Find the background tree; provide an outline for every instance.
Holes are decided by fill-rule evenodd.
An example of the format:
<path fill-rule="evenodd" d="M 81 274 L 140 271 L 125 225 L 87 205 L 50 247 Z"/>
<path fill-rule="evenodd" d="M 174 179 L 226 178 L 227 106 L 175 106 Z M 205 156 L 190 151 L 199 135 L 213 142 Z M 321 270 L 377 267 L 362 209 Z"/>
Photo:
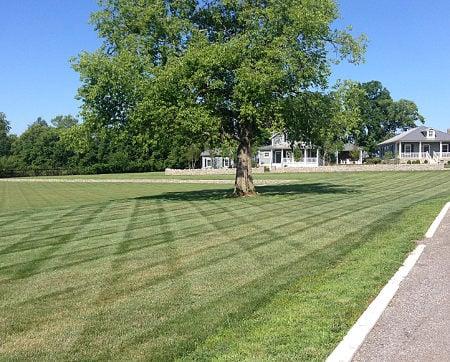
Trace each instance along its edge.
<path fill-rule="evenodd" d="M 67 129 L 72 127 L 78 124 L 78 119 L 71 115 L 58 115 L 51 120 L 51 124 L 56 128 L 61 129 Z"/>
<path fill-rule="evenodd" d="M 185 156 L 186 160 L 189 164 L 189 169 L 194 169 L 196 163 L 199 159 L 201 154 L 201 148 L 197 145 L 193 144 L 189 146 L 185 152 Z"/>
<path fill-rule="evenodd" d="M 161 1 L 105 0 L 100 2 L 101 10 L 91 16 L 93 23 L 105 45 L 93 54 L 84 53 L 74 63 L 74 68 L 80 73 L 83 84 L 78 95 L 83 101 L 82 113 L 87 122 L 94 125 L 129 129 L 149 135 L 146 146 L 153 152 L 165 144 L 170 146 L 177 133 L 181 143 L 209 144 L 212 148 L 230 140 L 237 143 L 235 195 L 250 195 L 255 193 L 251 172 L 252 145 L 269 130 L 286 128 L 286 114 L 291 113 L 292 100 L 314 88 L 326 88 L 331 63 L 346 59 L 352 62 L 360 62 L 364 47 L 364 38 L 354 39 L 347 30 L 334 30 L 333 25 L 339 14 L 334 0 L 295 0 L 273 1 L 211 0 L 207 1 L 185 0 Z"/>
<path fill-rule="evenodd" d="M 9 133 L 11 128 L 9 123 L 4 113 L 0 112 L 0 157 L 9 155 L 12 141 L 11 136 Z"/>
<path fill-rule="evenodd" d="M 60 135 L 57 129 L 50 127 L 45 120 L 40 117 L 33 123 L 27 129 L 13 144 L 13 152 L 14 156 L 17 160 L 19 167 L 34 169 L 52 169 L 65 168 L 73 154 L 70 150 L 68 150 L 60 140 Z"/>
<path fill-rule="evenodd" d="M 361 110 L 359 106 L 360 98 L 364 95 L 364 91 L 360 88 L 358 83 L 347 81 L 336 84 L 331 92 L 327 93 L 317 92 L 304 92 L 295 98 L 289 108 L 292 113 L 287 115 L 286 128 L 288 134 L 288 138 L 292 140 L 301 140 L 309 144 L 319 147 L 323 159 L 327 162 L 332 158 L 337 151 L 341 151 L 346 143 L 350 141 L 353 135 L 358 134 L 358 130 L 362 121 L 361 114 Z"/>
<path fill-rule="evenodd" d="M 378 80 L 360 84 L 362 91 L 359 104 L 362 120 L 359 131 L 354 137 L 355 142 L 360 146 L 364 147 L 366 151 L 372 154 L 376 152 L 378 144 L 384 140 L 392 136 L 399 130 L 405 130 L 415 127 L 417 122 L 424 123 L 424 117 L 419 113 L 417 105 L 411 101 L 402 99 L 398 101 L 394 101 L 389 92 Z"/>

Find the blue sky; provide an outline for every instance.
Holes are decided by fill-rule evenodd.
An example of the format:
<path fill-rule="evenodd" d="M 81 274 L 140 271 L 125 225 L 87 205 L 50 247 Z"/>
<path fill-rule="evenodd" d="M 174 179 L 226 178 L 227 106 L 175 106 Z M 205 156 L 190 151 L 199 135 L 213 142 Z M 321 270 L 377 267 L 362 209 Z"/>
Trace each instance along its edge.
<path fill-rule="evenodd" d="M 20 133 L 39 116 L 49 120 L 57 114 L 77 114 L 79 105 L 75 98 L 79 82 L 78 74 L 71 69 L 68 59 L 83 50 L 93 51 L 101 44 L 88 22 L 89 14 L 96 9 L 96 0 L 16 0 L 12 1 L 4 0 L 0 2 L 0 13 L 3 17 L 0 26 L 0 111 L 5 112 L 12 125 L 13 132 Z M 447 104 L 450 99 L 450 30 L 448 19 L 450 12 L 450 0 L 394 0 L 363 1 L 359 0 L 340 0 L 342 19 L 339 24 L 351 24 L 356 34 L 363 32 L 369 37 L 369 45 L 365 64 L 357 66 L 343 64 L 335 68 L 333 79 L 351 79 L 359 81 L 380 80 L 391 92 L 394 98 L 407 98 L 415 101 L 431 126 L 443 129 L 450 128 L 450 110 Z"/>

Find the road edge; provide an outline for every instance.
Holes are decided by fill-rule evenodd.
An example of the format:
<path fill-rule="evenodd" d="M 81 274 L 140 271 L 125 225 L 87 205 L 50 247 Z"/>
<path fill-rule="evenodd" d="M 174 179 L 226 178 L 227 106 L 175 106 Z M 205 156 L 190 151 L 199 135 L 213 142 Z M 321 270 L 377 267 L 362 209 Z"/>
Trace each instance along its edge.
<path fill-rule="evenodd" d="M 450 202 L 448 202 L 443 208 L 430 227 L 425 235 L 426 238 L 432 238 L 437 230 L 448 211 L 449 211 L 450 207 Z"/>
<path fill-rule="evenodd" d="M 356 322 L 326 360 L 326 362 L 347 362 L 351 361 L 355 354 L 361 346 L 366 338 L 377 322 L 395 295 L 399 288 L 401 283 L 410 272 L 417 262 L 425 249 L 426 245 L 420 243 L 413 252 L 411 252 L 402 265 Z M 432 224 L 425 235 L 426 239 L 434 236 L 443 219 L 450 208 L 450 201 L 444 205 L 441 211 Z"/>

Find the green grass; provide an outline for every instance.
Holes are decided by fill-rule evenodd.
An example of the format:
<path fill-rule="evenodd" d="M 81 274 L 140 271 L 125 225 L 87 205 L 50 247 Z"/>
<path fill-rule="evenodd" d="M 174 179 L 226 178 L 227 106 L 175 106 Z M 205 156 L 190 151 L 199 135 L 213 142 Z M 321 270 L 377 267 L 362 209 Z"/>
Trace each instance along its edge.
<path fill-rule="evenodd" d="M 259 187 L 259 197 L 244 199 L 226 198 L 230 186 L 173 184 L 0 183 L 0 359 L 105 360 L 172 360 L 323 360 L 334 347 L 402 262 L 416 240 L 420 239 L 444 203 L 450 199 L 450 181 L 446 172 L 400 173 L 314 174 L 279 177 L 297 180 L 293 184 Z"/>

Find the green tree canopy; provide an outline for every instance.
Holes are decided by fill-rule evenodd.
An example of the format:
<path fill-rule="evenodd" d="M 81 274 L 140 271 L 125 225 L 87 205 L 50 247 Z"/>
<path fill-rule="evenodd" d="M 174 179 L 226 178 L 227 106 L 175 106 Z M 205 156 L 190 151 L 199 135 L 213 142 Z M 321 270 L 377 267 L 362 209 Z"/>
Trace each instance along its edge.
<path fill-rule="evenodd" d="M 51 124 L 56 128 L 61 129 L 67 129 L 72 127 L 78 124 L 78 119 L 71 115 L 58 115 L 51 120 Z"/>
<path fill-rule="evenodd" d="M 377 150 L 378 144 L 384 140 L 392 136 L 399 130 L 405 130 L 415 127 L 417 122 L 424 123 L 424 117 L 419 113 L 417 105 L 413 101 L 402 99 L 394 102 L 389 91 L 378 80 L 360 84 L 362 91 L 359 101 L 359 106 L 361 113 L 361 121 L 359 131 L 354 135 L 354 139 L 357 144 L 365 148 L 368 152 L 373 153 Z"/>
<path fill-rule="evenodd" d="M 144 135 L 141 140 L 152 150 L 173 142 L 219 145 L 232 139 L 238 144 L 235 195 L 247 195 L 255 193 L 251 172 L 252 145 L 268 131 L 287 128 L 288 118 L 296 99 L 313 90 L 326 87 L 332 63 L 347 59 L 351 62 L 360 62 L 365 46 L 365 38 L 354 39 L 348 29 L 341 30 L 334 28 L 335 21 L 339 16 L 337 4 L 332 0 L 141 0 L 103 0 L 99 2 L 101 9 L 91 17 L 98 33 L 104 40 L 103 46 L 93 54 L 83 53 L 74 63 L 74 67 L 81 75 L 83 84 L 78 93 L 83 102 L 82 114 L 88 125 L 124 129 Z"/>
<path fill-rule="evenodd" d="M 13 145 L 13 152 L 18 161 L 19 165 L 27 166 L 36 169 L 54 169 L 66 166 L 69 158 L 73 155 L 71 151 L 66 149 L 60 140 L 60 135 L 57 129 L 48 126 L 46 121 L 39 117 L 34 123 L 30 125 L 22 135 L 16 139 Z"/>
<path fill-rule="evenodd" d="M 319 92 L 304 92 L 292 99 L 292 103 L 289 108 L 292 113 L 287 115 L 286 129 L 290 140 L 301 140 L 312 144 L 321 148 L 322 155 L 326 160 L 337 151 L 342 150 L 344 144 L 350 140 L 354 134 L 358 134 L 362 119 L 361 109 L 359 103 L 361 98 L 365 93 L 360 87 L 358 83 L 348 81 L 338 83 L 331 92 L 327 93 Z"/>
<path fill-rule="evenodd" d="M 11 137 L 9 133 L 11 129 L 9 122 L 6 117 L 6 115 L 2 112 L 0 112 L 0 157 L 9 155 L 10 151 L 11 143 Z"/>

